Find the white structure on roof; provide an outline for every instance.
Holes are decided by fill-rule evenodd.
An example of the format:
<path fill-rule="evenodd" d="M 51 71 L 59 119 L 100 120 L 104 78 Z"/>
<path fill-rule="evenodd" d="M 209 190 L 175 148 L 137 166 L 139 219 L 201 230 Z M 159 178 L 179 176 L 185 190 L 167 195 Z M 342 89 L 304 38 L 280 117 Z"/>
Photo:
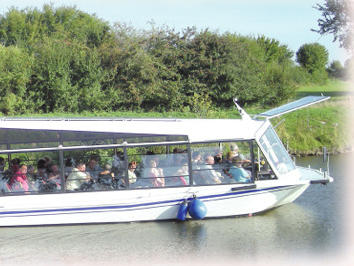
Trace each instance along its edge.
<path fill-rule="evenodd" d="M 200 142 L 216 140 L 247 139 L 253 139 L 256 133 L 266 121 L 252 120 L 228 119 L 173 119 L 169 120 L 165 119 L 137 119 L 115 120 L 95 119 L 91 120 L 69 119 L 64 120 L 36 119 L 26 119 L 22 120 L 12 119 L 4 119 L 0 121 L 0 128 L 44 130 L 76 131 L 91 132 L 114 133 L 135 134 L 158 135 L 174 135 L 187 136 L 190 142 Z"/>

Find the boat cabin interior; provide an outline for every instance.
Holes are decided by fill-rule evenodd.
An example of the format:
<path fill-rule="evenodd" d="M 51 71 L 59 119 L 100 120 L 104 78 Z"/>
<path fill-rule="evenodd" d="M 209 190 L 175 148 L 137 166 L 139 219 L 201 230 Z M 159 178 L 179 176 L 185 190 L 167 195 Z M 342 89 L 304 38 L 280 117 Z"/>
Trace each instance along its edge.
<path fill-rule="evenodd" d="M 0 128 L 0 195 L 10 195 L 48 193 L 79 192 L 174 187 L 219 185 L 233 183 L 252 183 L 256 180 L 268 180 L 277 178 L 275 172 L 281 169 L 273 169 L 278 162 L 279 154 L 286 152 L 282 145 L 278 151 L 275 144 L 280 143 L 273 129 L 267 131 L 259 140 L 260 147 L 254 139 L 236 139 L 225 141 L 208 141 L 191 143 L 186 135 L 180 135 L 121 133 L 85 131 L 29 129 L 13 128 Z M 285 161 L 285 171 L 289 171 L 294 167 L 292 161 Z M 267 156 L 264 155 L 260 146 L 267 151 Z M 269 164 L 268 159 L 273 162 Z"/>

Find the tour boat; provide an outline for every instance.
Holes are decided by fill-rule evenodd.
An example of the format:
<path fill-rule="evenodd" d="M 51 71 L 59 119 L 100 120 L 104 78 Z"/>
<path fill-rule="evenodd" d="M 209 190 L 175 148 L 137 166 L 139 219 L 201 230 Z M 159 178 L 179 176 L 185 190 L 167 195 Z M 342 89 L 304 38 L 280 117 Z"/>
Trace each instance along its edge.
<path fill-rule="evenodd" d="M 246 215 L 259 213 L 295 201 L 311 184 L 320 183 L 325 184 L 333 181 L 328 172 L 296 166 L 270 123 L 271 118 L 309 105 L 327 100 L 326 96 L 309 96 L 252 117 L 248 114 L 234 101 L 242 119 L 145 119 L 113 118 L 0 118 L 0 226 L 21 226 L 67 224 L 108 223 L 166 220 L 185 220 Z"/>

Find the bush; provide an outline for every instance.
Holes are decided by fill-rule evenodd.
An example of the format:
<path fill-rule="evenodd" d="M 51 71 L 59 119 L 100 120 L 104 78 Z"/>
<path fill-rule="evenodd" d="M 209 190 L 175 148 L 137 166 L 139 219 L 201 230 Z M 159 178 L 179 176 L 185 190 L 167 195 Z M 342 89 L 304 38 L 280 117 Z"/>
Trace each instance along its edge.
<path fill-rule="evenodd" d="M 216 108 L 228 108 L 233 105 L 232 98 L 237 96 L 241 105 L 260 104 L 278 104 L 292 96 L 295 84 L 308 78 L 293 64 L 291 51 L 276 40 L 264 37 L 252 38 L 229 33 L 221 34 L 207 30 L 198 31 L 194 28 L 187 28 L 180 33 L 165 26 L 159 28 L 153 25 L 150 30 L 138 31 L 123 24 L 116 24 L 113 28 L 106 22 L 74 8 L 66 7 L 55 8 L 51 5 L 44 5 L 42 10 L 34 9 L 20 10 L 13 8 L 0 18 L 0 42 L 6 46 L 0 48 L 0 110 L 5 113 L 32 112 L 44 113 L 53 112 L 94 112 L 123 110 L 142 111 L 178 111 L 191 110 L 200 114 Z M 310 72 L 315 77 L 322 81 L 323 72 Z"/>
<path fill-rule="evenodd" d="M 33 58 L 22 49 L 15 47 L 5 47 L 0 45 L 0 111 L 6 115 L 10 115 L 22 113 L 27 109 L 26 104 L 28 102 L 27 95 L 27 86 L 30 81 L 33 64 Z"/>

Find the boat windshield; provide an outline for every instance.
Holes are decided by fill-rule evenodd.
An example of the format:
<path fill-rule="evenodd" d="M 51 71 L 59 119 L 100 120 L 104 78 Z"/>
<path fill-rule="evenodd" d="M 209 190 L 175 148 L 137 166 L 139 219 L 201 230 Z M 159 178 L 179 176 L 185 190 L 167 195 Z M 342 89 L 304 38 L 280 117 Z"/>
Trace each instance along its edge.
<path fill-rule="evenodd" d="M 264 134 L 260 137 L 259 143 L 263 150 L 266 156 L 270 162 L 275 168 L 279 174 L 285 174 L 295 169 L 295 164 L 291 159 L 288 153 L 280 140 L 272 127 L 268 127 Z"/>

